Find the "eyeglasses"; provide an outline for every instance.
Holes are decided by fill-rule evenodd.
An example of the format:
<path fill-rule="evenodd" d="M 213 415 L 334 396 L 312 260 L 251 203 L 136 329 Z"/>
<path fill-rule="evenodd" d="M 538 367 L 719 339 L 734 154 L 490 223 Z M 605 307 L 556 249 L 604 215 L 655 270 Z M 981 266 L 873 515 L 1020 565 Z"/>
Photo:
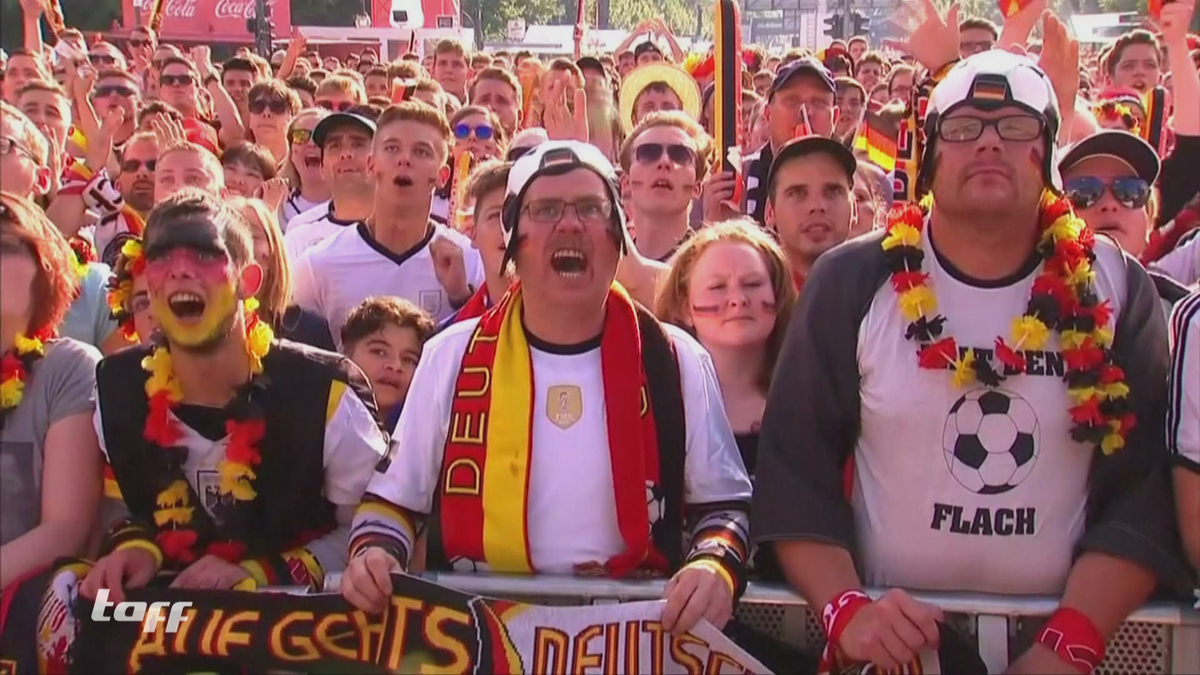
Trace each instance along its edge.
<path fill-rule="evenodd" d="M 334 102 L 326 100 L 318 100 L 317 105 L 326 110 L 335 110 L 339 112 L 345 112 L 355 105 L 353 102 L 347 101 L 342 101 L 335 104 Z"/>
<path fill-rule="evenodd" d="M 1082 176 L 1065 181 L 1064 190 L 1076 209 L 1089 209 L 1101 200 L 1106 190 L 1110 192 L 1116 201 L 1126 209 L 1135 209 L 1144 207 L 1150 197 L 1151 187 L 1147 181 L 1135 176 L 1120 177 L 1107 182 L 1097 176 Z"/>
<path fill-rule="evenodd" d="M 263 114 L 268 108 L 273 115 L 283 115 L 291 111 L 285 100 L 273 99 L 264 97 L 260 97 L 249 102 L 248 107 L 249 112 L 255 114 Z"/>
<path fill-rule="evenodd" d="M 105 98 L 114 95 L 124 98 L 128 98 L 133 96 L 137 93 L 135 89 L 125 85 L 104 85 L 94 88 L 92 95 L 93 98 Z"/>
<path fill-rule="evenodd" d="M 147 46 L 151 44 L 148 40 L 137 38 L 131 38 L 128 42 L 131 47 L 137 48 L 141 48 Z"/>
<path fill-rule="evenodd" d="M 505 157 L 505 162 L 514 162 L 521 157 L 531 152 L 535 149 L 535 146 L 517 146 L 509 149 Z"/>
<path fill-rule="evenodd" d="M 964 116 L 941 119 L 938 124 L 938 134 L 941 139 L 948 142 L 967 142 L 974 141 L 981 137 L 986 128 L 993 126 L 1001 139 L 1007 141 L 1031 141 L 1040 137 L 1044 129 L 1044 122 L 1039 118 L 1027 115 L 1013 115 L 992 119 L 985 119 L 969 116 Z"/>
<path fill-rule="evenodd" d="M 659 161 L 665 152 L 669 159 L 676 164 L 683 166 L 694 165 L 696 158 L 696 153 L 694 149 L 688 146 L 679 144 L 644 143 L 634 148 L 634 156 L 640 163 L 649 164 Z"/>
<path fill-rule="evenodd" d="M 289 133 L 289 140 L 291 144 L 296 145 L 307 143 L 311 140 L 313 134 L 313 130 L 300 128 L 294 128 Z"/>
<path fill-rule="evenodd" d="M 164 74 L 159 77 L 161 86 L 175 86 L 186 87 L 194 85 L 195 81 L 191 74 L 173 75 L 166 75 Z"/>
<path fill-rule="evenodd" d="M 473 133 L 476 139 L 483 141 L 491 140 L 494 134 L 494 130 L 492 126 L 485 124 L 477 125 L 473 127 L 466 123 L 460 123 L 454 127 L 454 134 L 456 139 L 461 140 L 467 140 Z"/>
<path fill-rule="evenodd" d="M 553 225 L 559 223 L 569 207 L 573 209 L 580 222 L 586 224 L 595 224 L 607 222 L 612 212 L 612 205 L 610 201 L 599 199 L 584 199 L 574 202 L 567 202 L 557 199 L 533 200 L 523 209 L 534 222 Z"/>
<path fill-rule="evenodd" d="M 156 159 L 145 160 L 129 159 L 123 161 L 120 166 L 123 173 L 136 173 L 144 166 L 147 172 L 154 173 L 156 166 Z"/>
<path fill-rule="evenodd" d="M 31 151 L 18 141 L 14 139 L 4 137 L 0 137 L 0 155 L 8 155 L 15 151 L 25 155 L 28 159 L 36 161 L 36 159 Z"/>
<path fill-rule="evenodd" d="M 807 101 L 799 98 L 785 97 L 778 97 L 779 103 L 791 110 L 798 110 L 802 107 L 806 107 L 810 111 L 816 113 L 823 113 L 832 109 L 832 103 L 826 99 L 820 98 L 814 98 Z"/>
<path fill-rule="evenodd" d="M 102 53 L 97 53 L 95 54 L 88 54 L 88 60 L 95 65 L 114 65 L 116 62 L 116 58 L 110 55 Z"/>

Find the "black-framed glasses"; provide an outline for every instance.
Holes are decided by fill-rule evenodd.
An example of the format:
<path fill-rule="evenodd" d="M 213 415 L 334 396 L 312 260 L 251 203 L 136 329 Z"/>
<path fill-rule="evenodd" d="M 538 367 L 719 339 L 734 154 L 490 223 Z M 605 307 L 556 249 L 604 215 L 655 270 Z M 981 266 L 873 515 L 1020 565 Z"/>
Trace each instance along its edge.
<path fill-rule="evenodd" d="M 473 134 L 478 140 L 485 141 L 492 139 L 494 134 L 494 130 L 492 126 L 487 124 L 482 124 L 473 126 L 466 123 L 459 123 L 454 128 L 454 134 L 456 139 L 461 140 L 466 140 Z"/>
<path fill-rule="evenodd" d="M 164 74 L 160 76 L 160 85 L 165 87 L 172 86 L 188 87 L 194 85 L 195 80 L 191 74 L 171 75 Z"/>
<path fill-rule="evenodd" d="M 602 199 L 585 198 L 574 202 L 568 202 L 558 199 L 543 199 L 531 201 L 523 209 L 534 222 L 552 225 L 559 223 L 569 208 L 574 211 L 580 222 L 586 224 L 595 224 L 607 222 L 612 212 L 612 205 L 610 201 Z"/>
<path fill-rule="evenodd" d="M 318 100 L 317 105 L 326 110 L 341 112 L 345 112 L 355 105 L 352 101 L 342 101 L 335 103 L 328 100 Z"/>
<path fill-rule="evenodd" d="M 14 139 L 5 137 L 0 137 L 0 155 L 7 155 L 15 151 L 26 156 L 28 159 L 36 161 L 33 152 L 22 143 Z"/>
<path fill-rule="evenodd" d="M 533 151 L 536 146 L 516 146 L 518 147 L 513 147 L 508 150 L 505 156 L 505 162 L 514 162 L 521 157 Z"/>
<path fill-rule="evenodd" d="M 938 123 L 938 137 L 947 142 L 969 142 L 977 140 L 988 127 L 994 127 L 1000 138 L 1006 141 L 1031 141 L 1041 137 L 1045 127 L 1043 119 L 1027 115 L 1011 115 L 993 119 L 987 119 L 971 116 L 961 116 L 940 119 Z"/>
<path fill-rule="evenodd" d="M 97 99 L 104 98 L 115 95 L 125 99 L 133 96 L 138 92 L 134 89 L 126 85 L 115 84 L 113 85 L 104 85 L 96 87 L 93 91 L 92 97 Z"/>
<path fill-rule="evenodd" d="M 289 113 L 290 109 L 286 102 L 282 100 L 264 97 L 260 97 L 248 102 L 247 107 L 249 112 L 255 114 L 263 114 L 268 108 L 273 115 L 283 115 Z"/>
<path fill-rule="evenodd" d="M 289 131 L 289 142 L 294 145 L 303 144 L 311 140 L 313 134 L 313 130 L 300 128 L 294 128 Z"/>
<path fill-rule="evenodd" d="M 1145 206 L 1151 194 L 1151 185 L 1140 177 L 1133 176 L 1119 177 L 1109 181 L 1093 176 L 1081 176 L 1066 181 L 1063 187 L 1066 194 L 1076 209 L 1088 209 L 1100 201 L 1107 189 L 1121 206 L 1128 209 L 1137 209 Z"/>
<path fill-rule="evenodd" d="M 88 54 L 88 59 L 93 65 L 102 66 L 111 66 L 115 65 L 117 61 L 115 57 L 105 53 Z"/>
<path fill-rule="evenodd" d="M 155 172 L 157 160 L 153 159 L 146 160 L 128 159 L 122 161 L 121 166 L 122 173 L 136 173 L 144 166 L 146 171 L 151 173 Z"/>
<path fill-rule="evenodd" d="M 680 144 L 644 143 L 637 146 L 634 150 L 634 156 L 640 163 L 649 164 L 659 161 L 664 152 L 671 161 L 678 165 L 685 166 L 694 164 L 696 160 L 696 153 L 694 149 L 686 145 Z"/>

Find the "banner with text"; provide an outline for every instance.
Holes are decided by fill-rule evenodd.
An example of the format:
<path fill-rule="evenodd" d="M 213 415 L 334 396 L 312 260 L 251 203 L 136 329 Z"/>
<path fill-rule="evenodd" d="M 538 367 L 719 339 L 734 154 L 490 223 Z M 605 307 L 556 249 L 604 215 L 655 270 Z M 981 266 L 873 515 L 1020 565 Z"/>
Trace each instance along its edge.
<path fill-rule="evenodd" d="M 256 0 L 164 0 L 163 17 L 160 39 L 167 42 L 176 41 L 229 42 L 250 43 L 254 37 L 247 29 L 246 21 L 255 17 Z M 292 31 L 290 0 L 266 0 L 269 18 L 273 25 L 273 34 L 276 39 L 287 39 Z M 148 23 L 152 0 L 123 0 L 123 24 L 128 29 Z"/>

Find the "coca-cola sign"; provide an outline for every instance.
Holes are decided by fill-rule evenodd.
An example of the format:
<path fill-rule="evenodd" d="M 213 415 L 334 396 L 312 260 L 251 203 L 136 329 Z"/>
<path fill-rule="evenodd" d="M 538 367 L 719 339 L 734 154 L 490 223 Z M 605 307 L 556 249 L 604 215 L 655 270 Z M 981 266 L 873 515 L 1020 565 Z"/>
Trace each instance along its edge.
<path fill-rule="evenodd" d="M 213 42 L 252 42 L 253 37 L 247 30 L 246 21 L 255 17 L 256 0 L 165 0 L 163 9 L 162 38 L 168 41 L 172 39 L 200 39 Z M 273 35 L 277 38 L 287 38 L 291 33 L 290 10 L 290 0 L 267 0 L 270 20 L 274 25 Z M 137 25 L 149 24 L 148 10 L 154 4 L 148 0 L 123 3 L 125 11 L 125 28 L 130 29 Z M 135 19 L 135 15 L 140 15 L 140 21 Z"/>

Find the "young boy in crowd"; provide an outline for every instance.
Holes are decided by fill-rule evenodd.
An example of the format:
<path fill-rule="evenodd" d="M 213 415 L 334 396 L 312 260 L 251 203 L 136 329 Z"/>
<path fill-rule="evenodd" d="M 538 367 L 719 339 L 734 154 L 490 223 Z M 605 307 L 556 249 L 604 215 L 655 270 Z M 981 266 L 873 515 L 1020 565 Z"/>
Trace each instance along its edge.
<path fill-rule="evenodd" d="M 384 296 L 368 298 L 352 310 L 341 330 L 343 352 L 364 372 L 374 392 L 381 418 L 385 420 L 388 430 L 393 427 L 403 405 L 424 344 L 433 333 L 434 323 L 430 316 L 410 301 L 395 297 Z"/>

